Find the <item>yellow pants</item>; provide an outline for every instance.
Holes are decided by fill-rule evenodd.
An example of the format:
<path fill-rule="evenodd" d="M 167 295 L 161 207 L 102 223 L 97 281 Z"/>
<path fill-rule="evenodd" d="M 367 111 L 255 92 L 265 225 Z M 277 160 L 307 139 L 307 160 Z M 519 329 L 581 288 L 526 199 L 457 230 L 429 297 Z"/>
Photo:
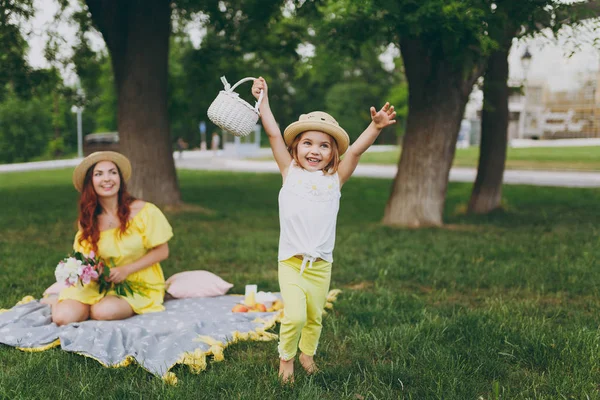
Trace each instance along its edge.
<path fill-rule="evenodd" d="M 289 360 L 295 357 L 298 347 L 304 354 L 313 356 L 316 352 L 322 328 L 322 315 L 330 285 L 331 271 L 332 264 L 326 261 L 318 261 L 313 263 L 312 267 L 306 269 L 300 275 L 301 259 L 293 257 L 279 262 L 278 270 L 280 289 L 284 304 L 284 313 L 281 323 L 278 348 L 280 359 Z"/>

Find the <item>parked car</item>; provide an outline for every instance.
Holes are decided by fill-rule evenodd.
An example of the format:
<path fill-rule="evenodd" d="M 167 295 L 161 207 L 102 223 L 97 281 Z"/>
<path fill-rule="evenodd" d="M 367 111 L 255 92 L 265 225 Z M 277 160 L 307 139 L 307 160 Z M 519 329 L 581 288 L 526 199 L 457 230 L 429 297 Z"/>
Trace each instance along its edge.
<path fill-rule="evenodd" d="M 83 150 L 85 156 L 97 151 L 119 151 L 119 136 L 118 132 L 105 132 L 101 133 L 95 133 L 89 134 L 84 137 Z"/>

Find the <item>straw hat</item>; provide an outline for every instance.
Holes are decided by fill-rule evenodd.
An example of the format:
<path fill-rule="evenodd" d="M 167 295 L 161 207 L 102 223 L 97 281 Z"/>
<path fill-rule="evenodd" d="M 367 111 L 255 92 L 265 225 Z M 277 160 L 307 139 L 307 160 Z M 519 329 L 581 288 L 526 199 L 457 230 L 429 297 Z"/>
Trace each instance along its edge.
<path fill-rule="evenodd" d="M 131 164 L 127 157 L 119 153 L 111 151 L 98 151 L 100 152 L 95 152 L 87 156 L 74 170 L 72 180 L 75 188 L 80 192 L 82 191 L 85 177 L 89 168 L 99 162 L 104 161 L 111 161 L 118 167 L 124 180 L 128 181 L 131 176 L 132 169 L 131 168 Z"/>
<path fill-rule="evenodd" d="M 348 135 L 344 129 L 340 127 L 337 121 L 327 113 L 319 111 L 315 111 L 307 114 L 302 114 L 299 118 L 299 120 L 289 125 L 284 132 L 284 140 L 287 146 L 291 146 L 292 143 L 295 137 L 300 134 L 307 131 L 318 131 L 326 133 L 330 135 L 336 140 L 340 156 L 344 154 L 348 148 L 350 140 Z"/>

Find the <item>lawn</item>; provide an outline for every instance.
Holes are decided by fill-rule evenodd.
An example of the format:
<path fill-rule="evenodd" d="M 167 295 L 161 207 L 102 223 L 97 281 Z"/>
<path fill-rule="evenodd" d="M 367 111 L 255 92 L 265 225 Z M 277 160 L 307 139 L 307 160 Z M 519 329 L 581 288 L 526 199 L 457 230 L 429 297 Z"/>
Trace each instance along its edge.
<path fill-rule="evenodd" d="M 277 359 L 276 342 L 242 342 L 226 348 L 224 362 L 210 362 L 207 370 L 196 376 L 185 367 L 175 367 L 179 385 L 170 387 L 137 366 L 108 370 L 92 359 L 54 349 L 38 353 L 26 353 L 0 345 L 0 399 L 101 398 L 312 399 L 449 399 L 600 398 L 600 206 L 600 190 L 509 186 L 504 187 L 505 211 L 478 218 L 462 214 L 472 185 L 450 183 L 443 229 L 391 229 L 380 224 L 392 181 L 352 178 L 344 187 L 339 218 L 332 287 L 344 290 L 326 318 L 317 358 L 322 371 L 311 378 L 299 372 L 294 388 L 279 386 L 276 377 Z M 234 283 L 233 293 L 242 293 L 245 283 L 257 283 L 262 290 L 278 291 L 276 271 L 278 232 L 277 195 L 281 183 L 278 175 L 188 171 L 179 171 L 183 200 L 214 211 L 208 214 L 190 210 L 167 213 L 176 234 L 170 243 L 171 257 L 162 264 L 167 276 L 182 270 L 207 269 Z M 0 308 L 9 308 L 26 295 L 39 296 L 52 282 L 55 263 L 69 251 L 75 231 L 76 193 L 70 183 L 71 170 L 0 174 Z"/>
<path fill-rule="evenodd" d="M 508 148 L 506 168 L 511 169 L 544 170 L 569 170 L 592 171 L 600 171 L 600 146 L 592 146 L 588 147 L 556 147 L 524 148 Z M 400 150 L 383 152 L 366 152 L 361 159 L 361 163 L 382 164 L 397 164 L 400 156 Z M 477 167 L 479 152 L 479 147 L 471 147 L 466 149 L 457 149 L 453 166 L 458 167 Z"/>

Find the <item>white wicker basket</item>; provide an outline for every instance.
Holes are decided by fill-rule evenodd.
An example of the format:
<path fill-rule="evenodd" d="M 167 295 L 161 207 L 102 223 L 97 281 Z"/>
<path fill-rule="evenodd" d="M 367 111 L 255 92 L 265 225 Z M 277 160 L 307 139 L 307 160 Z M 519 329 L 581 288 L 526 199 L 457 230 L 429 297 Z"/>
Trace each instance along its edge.
<path fill-rule="evenodd" d="M 239 97 L 238 93 L 233 92 L 235 88 L 242 83 L 256 79 L 252 77 L 249 77 L 239 80 L 232 88 L 224 76 L 220 78 L 224 85 L 225 89 L 221 91 L 210 106 L 207 112 L 208 117 L 213 123 L 237 136 L 245 136 L 251 133 L 254 129 L 260 115 L 258 110 L 263 97 L 263 92 L 261 91 L 259 98 L 254 108 L 247 102 Z"/>

